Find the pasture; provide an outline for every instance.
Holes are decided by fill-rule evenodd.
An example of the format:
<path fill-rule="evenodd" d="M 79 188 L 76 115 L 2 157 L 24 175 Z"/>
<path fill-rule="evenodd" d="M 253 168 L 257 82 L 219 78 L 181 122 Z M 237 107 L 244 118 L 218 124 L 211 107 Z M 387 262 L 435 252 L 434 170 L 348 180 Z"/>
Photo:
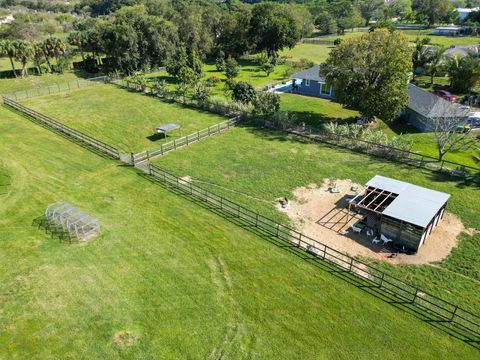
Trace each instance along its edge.
<path fill-rule="evenodd" d="M 73 72 L 66 72 L 63 74 L 44 74 L 40 76 L 31 75 L 27 78 L 23 78 L 19 77 L 14 79 L 0 79 L 0 94 L 5 94 L 17 91 L 38 87 L 48 86 L 49 84 L 53 84 L 59 82 L 63 83 L 77 80 L 82 74 L 77 74 Z"/>
<path fill-rule="evenodd" d="M 292 61 L 299 61 L 303 59 L 306 59 L 313 62 L 317 64 L 324 62 L 327 59 L 328 55 L 333 47 L 332 45 L 317 44 L 299 43 L 292 49 L 286 49 L 280 53 L 287 58 Z"/>
<path fill-rule="evenodd" d="M 11 191 L 0 207 L 0 265 L 2 329 L 0 335 L 0 358 L 75 358 L 81 353 L 90 358 L 217 358 L 221 355 L 230 358 L 322 358 L 357 359 L 450 358 L 475 359 L 478 351 L 460 341 L 343 281 L 274 244 L 250 233 L 221 217 L 149 181 L 133 168 L 126 168 L 89 152 L 1 107 L 1 149 L 6 168 L 12 175 Z M 97 217 L 102 225 L 102 234 L 89 243 L 68 245 L 50 237 L 32 224 L 32 220 L 42 214 L 46 205 L 63 198 Z"/>
<path fill-rule="evenodd" d="M 219 137 L 213 138 L 155 160 L 157 165 L 173 172 L 179 176 L 190 176 L 194 182 L 275 219 L 288 223 L 288 219 L 276 209 L 277 200 L 286 196 L 292 198 L 292 193 L 296 188 L 314 183 L 319 185 L 326 179 L 351 179 L 353 182 L 363 184 L 376 174 L 392 177 L 452 194 L 448 210 L 459 216 L 467 228 L 478 228 L 480 224 L 478 216 L 480 197 L 478 187 L 465 184 L 457 179 L 410 167 L 373 158 L 334 147 L 308 143 L 296 137 L 246 126 L 229 131 Z M 474 308 L 480 305 L 477 291 L 480 278 L 480 233 L 473 236 L 463 234 L 458 248 L 454 250 L 453 254 L 438 266 L 402 266 L 395 269 L 399 276 L 435 293 Z M 387 264 L 383 264 L 388 268 L 394 268 Z M 447 277 L 452 281 L 444 281 Z"/>
<path fill-rule="evenodd" d="M 401 30 L 408 37 L 410 41 L 414 42 L 418 38 L 430 37 L 432 44 L 445 46 L 449 47 L 453 45 L 459 46 L 464 45 L 476 45 L 480 44 L 480 37 L 476 36 L 459 36 L 455 37 L 451 36 L 435 35 L 433 33 L 434 29 L 426 29 L 424 30 Z M 321 39 L 330 40 L 341 39 L 345 39 L 359 36 L 366 32 L 362 31 L 355 31 L 351 32 L 347 32 L 342 35 L 338 35 L 322 36 Z"/>
<path fill-rule="evenodd" d="M 223 117 L 209 113 L 187 108 L 175 103 L 170 104 L 138 93 L 132 92 L 110 85 L 96 85 L 88 88 L 73 90 L 66 92 L 33 98 L 22 101 L 23 104 L 46 115 L 59 120 L 65 124 L 116 147 L 128 152 L 137 152 L 145 150 L 157 149 L 161 143 L 182 136 L 189 134 L 226 120 Z M 169 123 L 175 123 L 182 125 L 180 129 L 169 132 L 167 138 L 160 136 L 154 136 L 156 126 Z"/>

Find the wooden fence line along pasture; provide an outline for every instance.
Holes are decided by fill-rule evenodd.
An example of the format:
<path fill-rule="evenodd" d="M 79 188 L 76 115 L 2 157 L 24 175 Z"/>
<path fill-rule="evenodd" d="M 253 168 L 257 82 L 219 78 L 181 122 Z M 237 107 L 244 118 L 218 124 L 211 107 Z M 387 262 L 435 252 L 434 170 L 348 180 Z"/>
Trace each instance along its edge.
<path fill-rule="evenodd" d="M 152 164 L 148 164 L 148 171 L 149 175 L 168 186 L 175 188 L 211 206 L 226 215 L 236 218 L 261 231 L 291 244 L 307 252 L 316 258 L 323 260 L 340 268 L 344 271 L 367 282 L 373 287 L 394 296 L 402 302 L 406 304 L 415 306 L 425 311 L 426 315 L 436 317 L 433 321 L 448 323 L 468 332 L 476 338 L 480 336 L 480 315 L 474 313 L 412 285 L 373 266 L 334 249 L 285 225 L 276 222 L 258 213 L 172 174 Z"/>
<path fill-rule="evenodd" d="M 239 120 L 239 116 L 214 125 L 183 137 L 162 144 L 160 149 L 152 151 L 145 151 L 132 155 L 132 161 L 133 165 L 146 161 L 152 160 L 167 153 L 188 145 L 192 144 L 216 134 L 220 132 L 228 130 L 236 125 Z"/>
<path fill-rule="evenodd" d="M 480 168 L 478 168 L 443 159 L 441 160 L 435 157 L 422 154 L 407 150 L 400 149 L 388 146 L 350 137 L 345 135 L 341 135 L 324 132 L 305 132 L 293 130 L 288 130 L 289 133 L 332 145 L 346 148 L 350 150 L 372 155 L 378 156 L 383 158 L 434 171 L 440 171 L 449 173 L 454 176 L 466 178 L 476 175 L 480 172 Z"/>
<path fill-rule="evenodd" d="M 75 89 L 82 88 L 94 85 L 100 83 L 106 82 L 107 78 L 106 76 L 97 77 L 86 79 L 78 79 L 74 81 L 62 83 L 63 82 L 59 82 L 44 86 L 17 91 L 12 93 L 4 94 L 2 98 L 7 98 L 13 100 L 18 101 L 40 96 L 48 95 Z"/>
<path fill-rule="evenodd" d="M 65 125 L 55 120 L 22 105 L 10 99 L 3 97 L 4 104 L 22 113 L 28 117 L 58 131 L 94 148 L 104 154 L 115 159 L 120 159 L 120 151 L 116 148 L 81 132 Z"/>
<path fill-rule="evenodd" d="M 145 89 L 142 89 L 137 85 L 132 84 L 132 85 L 123 79 L 118 79 L 108 78 L 106 81 L 119 87 L 130 90 L 135 90 L 145 95 L 149 96 L 153 96 L 161 100 L 170 100 L 176 103 L 183 106 L 206 111 L 219 115 L 224 116 L 237 116 L 241 115 L 238 110 L 233 106 L 227 106 L 220 104 L 209 102 L 207 101 L 201 104 L 194 102 L 189 99 L 190 101 L 183 102 L 176 100 L 177 96 L 175 91 L 169 90 L 162 90 L 162 93 L 155 94 L 153 87 L 149 85 L 145 86 Z"/>
<path fill-rule="evenodd" d="M 313 128 L 307 127 L 305 131 L 300 131 L 293 129 L 288 129 L 283 131 L 304 137 L 308 137 L 313 140 L 322 142 L 360 152 L 370 155 L 379 156 L 390 160 L 409 164 L 416 167 L 420 167 L 429 170 L 447 172 L 454 176 L 468 178 L 480 172 L 480 168 L 470 166 L 447 160 L 440 160 L 434 157 L 414 152 L 374 143 L 364 140 L 351 138 L 345 135 L 339 135 L 330 133 Z M 234 114 L 240 118 L 248 119 L 249 115 L 239 114 L 232 107 L 228 107 L 216 104 L 205 103 L 202 107 L 194 103 L 179 103 L 185 106 L 197 108 L 217 114 L 223 115 L 230 114 Z M 138 89 L 121 79 L 107 79 L 106 81 L 127 89 Z M 147 86 L 144 93 L 147 95 L 152 95 L 152 87 Z M 165 91 L 164 97 L 172 97 L 173 91 Z M 278 129 L 278 127 L 273 126 L 267 121 L 263 124 L 267 127 Z M 161 99 L 163 96 L 157 96 Z"/>
<path fill-rule="evenodd" d="M 276 222 L 247 208 L 171 174 L 147 162 L 146 170 L 151 176 L 160 182 L 173 187 L 211 206 L 226 215 L 242 221 L 247 224 L 269 235 L 292 244 L 305 251 L 316 258 L 323 260 L 339 268 L 343 271 L 365 281 L 370 287 L 391 295 L 400 300 L 401 303 L 410 305 L 420 308 L 424 311 L 423 315 L 435 316 L 434 322 L 448 323 L 476 337 L 480 336 L 480 315 L 476 314 L 461 307 L 420 289 L 366 263 L 336 250 L 285 225 Z M 130 156 L 109 145 L 62 124 L 57 121 L 17 103 L 10 99 L 4 98 L 5 105 L 22 113 L 28 117 L 87 145 L 112 158 L 128 162 L 123 159 L 131 157 Z M 473 340 L 469 338 L 468 341 L 479 341 Z"/>

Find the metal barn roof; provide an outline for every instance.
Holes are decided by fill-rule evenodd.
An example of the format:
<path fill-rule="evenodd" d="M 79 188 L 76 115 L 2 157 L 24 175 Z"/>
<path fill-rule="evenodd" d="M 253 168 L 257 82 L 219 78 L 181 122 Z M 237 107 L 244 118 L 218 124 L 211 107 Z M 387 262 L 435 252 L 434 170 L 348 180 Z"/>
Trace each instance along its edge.
<path fill-rule="evenodd" d="M 321 82 L 325 82 L 325 78 L 324 77 L 320 75 L 320 67 L 321 66 L 317 65 L 310 68 L 300 72 L 294 73 L 291 77 L 291 78 L 296 79 L 303 79 L 317 81 Z"/>
<path fill-rule="evenodd" d="M 433 190 L 390 178 L 376 175 L 365 185 L 394 193 L 399 195 L 385 209 L 382 214 L 425 228 L 429 224 L 432 219 L 445 204 L 451 195 L 445 193 Z"/>

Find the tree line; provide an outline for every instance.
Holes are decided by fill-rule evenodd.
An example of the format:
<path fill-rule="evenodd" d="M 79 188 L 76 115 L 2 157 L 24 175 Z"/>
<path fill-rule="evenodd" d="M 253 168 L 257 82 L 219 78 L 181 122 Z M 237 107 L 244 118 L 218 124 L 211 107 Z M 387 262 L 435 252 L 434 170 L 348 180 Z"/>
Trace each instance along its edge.
<path fill-rule="evenodd" d="M 433 45 L 430 44 L 430 38 L 425 38 L 421 39 L 416 39 L 415 46 L 412 56 L 413 68 L 413 75 L 414 81 L 416 76 L 424 74 L 430 76 L 430 84 L 433 85 L 436 73 L 444 72 L 449 76 L 451 89 L 458 92 L 463 93 L 471 91 L 477 84 L 480 79 L 480 55 L 478 46 L 473 46 L 464 50 L 466 54 L 461 54 L 446 55 L 447 48 L 443 46 Z"/>
<path fill-rule="evenodd" d="M 187 55 L 193 53 L 201 59 L 218 57 L 218 54 L 224 54 L 226 60 L 229 57 L 236 58 L 250 51 L 266 51 L 275 62 L 278 52 L 285 48 L 291 48 L 297 43 L 305 30 L 292 9 L 298 9 L 295 6 L 271 3 L 264 3 L 253 6 L 239 4 L 228 7 L 209 1 L 169 1 L 167 7 L 163 6 L 155 7 L 160 4 L 156 2 L 145 5 L 124 6 L 106 16 L 86 18 L 75 22 L 70 38 L 81 54 L 87 51 L 105 55 L 112 69 L 127 74 L 131 74 L 137 71 L 146 71 L 167 65 L 181 57 L 185 51 Z"/>
<path fill-rule="evenodd" d="M 28 76 L 28 63 L 32 60 L 38 73 L 43 73 L 42 65 L 47 64 L 46 71 L 53 72 L 53 71 L 62 72 L 68 66 L 69 58 L 68 44 L 63 40 L 55 37 L 51 37 L 43 41 L 33 43 L 23 40 L 0 40 L 0 56 L 8 57 L 11 65 L 14 76 L 17 77 L 18 73 L 14 61 L 18 61 L 21 65 L 20 74 L 23 77 Z M 51 61 L 55 58 L 55 64 Z"/>

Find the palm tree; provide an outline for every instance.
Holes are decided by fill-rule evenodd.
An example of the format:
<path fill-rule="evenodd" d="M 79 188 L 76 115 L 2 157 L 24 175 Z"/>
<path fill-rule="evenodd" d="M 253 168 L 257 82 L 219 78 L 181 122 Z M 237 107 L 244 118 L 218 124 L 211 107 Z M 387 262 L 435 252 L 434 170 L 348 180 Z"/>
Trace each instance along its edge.
<path fill-rule="evenodd" d="M 53 40 L 51 41 L 52 47 L 53 56 L 55 57 L 57 65 L 58 71 L 63 74 L 63 70 L 61 62 L 61 58 L 65 56 L 67 52 L 67 45 L 62 39 L 56 38 L 49 38 Z"/>
<path fill-rule="evenodd" d="M 68 43 L 73 46 L 75 46 L 79 49 L 82 59 L 82 61 L 85 61 L 84 52 L 85 40 L 85 36 L 83 32 L 74 31 L 69 34 L 68 39 Z"/>
<path fill-rule="evenodd" d="M 15 54 L 16 50 L 15 46 L 13 42 L 9 40 L 2 40 L 0 44 L 0 52 L 5 55 L 8 56 L 10 61 L 14 76 L 17 77 L 15 66 L 13 59 L 15 58 Z"/>
<path fill-rule="evenodd" d="M 22 65 L 22 77 L 26 77 L 28 74 L 27 64 L 32 58 L 33 60 L 34 52 L 34 48 L 27 42 L 23 40 L 18 40 L 13 43 L 15 47 L 15 59 L 21 63 Z"/>
<path fill-rule="evenodd" d="M 42 42 L 43 43 L 39 43 L 48 66 L 50 73 L 52 70 L 52 66 L 50 62 L 51 52 L 50 47 L 51 49 L 51 47 L 49 39 L 47 39 Z"/>
<path fill-rule="evenodd" d="M 413 79 L 414 81 L 418 69 L 423 68 L 430 60 L 431 55 L 429 49 L 427 37 L 421 40 L 417 39 L 415 42 L 415 46 L 414 50 L 412 54 L 413 72 Z"/>
<path fill-rule="evenodd" d="M 462 92 L 467 92 L 474 88 L 480 78 L 480 58 L 477 54 L 471 53 L 461 58 L 457 55 L 447 61 L 447 70 L 450 80 L 450 85 L 452 89 Z"/>
<path fill-rule="evenodd" d="M 444 54 L 446 50 L 447 49 L 443 46 L 432 46 L 428 48 L 429 54 L 429 59 L 427 64 L 426 65 L 427 74 L 429 74 L 431 78 L 431 85 L 433 85 L 435 73 L 439 71 L 442 67 L 444 64 Z"/>
<path fill-rule="evenodd" d="M 36 68 L 37 68 L 38 74 L 41 74 L 41 67 L 40 67 L 42 63 L 44 58 L 43 45 L 40 41 L 39 43 L 35 43 L 33 46 L 34 50 L 33 60 Z"/>

